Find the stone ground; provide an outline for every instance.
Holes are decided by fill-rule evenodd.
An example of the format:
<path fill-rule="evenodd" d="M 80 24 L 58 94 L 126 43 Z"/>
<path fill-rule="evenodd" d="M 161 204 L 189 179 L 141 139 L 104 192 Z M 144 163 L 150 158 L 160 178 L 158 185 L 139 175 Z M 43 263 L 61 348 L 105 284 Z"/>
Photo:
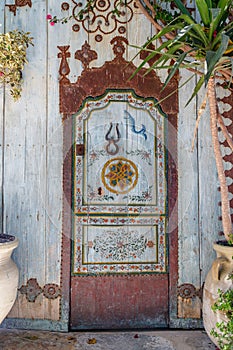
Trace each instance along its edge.
<path fill-rule="evenodd" d="M 87 350 L 191 350 L 195 349 L 202 350 L 217 350 L 216 346 L 213 344 L 204 331 L 200 330 L 195 330 L 191 331 L 181 330 L 170 331 L 166 330 L 150 331 L 135 331 L 125 332 L 121 331 L 111 332 L 76 332 L 64 333 L 40 331 L 16 330 L 12 330 L 0 329 L 0 350 Z"/>

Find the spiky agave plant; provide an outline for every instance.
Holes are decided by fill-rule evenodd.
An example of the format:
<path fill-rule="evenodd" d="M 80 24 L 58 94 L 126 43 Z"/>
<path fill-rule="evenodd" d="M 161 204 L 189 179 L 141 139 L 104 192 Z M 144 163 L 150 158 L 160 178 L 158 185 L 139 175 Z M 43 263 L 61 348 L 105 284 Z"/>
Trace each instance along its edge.
<path fill-rule="evenodd" d="M 219 113 L 216 95 L 216 79 L 219 78 L 231 84 L 233 69 L 233 31 L 232 10 L 233 4 L 232 0 L 221 0 L 217 1 L 207 0 L 195 0 L 199 14 L 200 20 L 198 21 L 192 16 L 181 0 L 173 0 L 180 12 L 180 14 L 169 23 L 162 28 L 154 37 L 147 42 L 141 50 L 148 50 L 148 56 L 137 69 L 134 75 L 148 62 L 156 55 L 161 55 L 148 70 L 147 73 L 153 69 L 170 69 L 164 84 L 164 88 L 167 85 L 178 69 L 185 68 L 194 71 L 200 76 L 187 104 L 196 96 L 203 85 L 207 88 L 207 94 L 210 111 L 210 125 L 213 145 L 221 191 L 223 232 L 229 244 L 233 244 L 233 235 L 228 191 L 219 141 L 218 136 L 218 123 L 222 129 L 232 150 L 233 150 L 233 143 L 230 136 L 229 136 Z M 155 40 L 160 41 L 161 45 L 154 50 L 151 50 L 147 47 Z M 171 60 L 175 63 L 170 65 Z"/>

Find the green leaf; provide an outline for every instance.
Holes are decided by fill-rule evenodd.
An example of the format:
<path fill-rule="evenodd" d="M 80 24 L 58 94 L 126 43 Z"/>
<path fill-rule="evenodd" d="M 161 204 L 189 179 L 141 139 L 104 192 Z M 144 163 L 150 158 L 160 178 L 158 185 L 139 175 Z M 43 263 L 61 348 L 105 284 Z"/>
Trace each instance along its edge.
<path fill-rule="evenodd" d="M 198 23 L 196 23 L 193 19 L 186 15 L 181 15 L 177 18 L 179 18 L 179 20 L 183 20 L 187 23 L 185 24 L 193 25 L 192 28 L 193 30 L 198 36 L 205 46 L 207 46 L 209 43 L 209 41 L 207 37 L 203 27 Z M 185 26 L 183 23 L 183 27 Z M 190 35 L 192 34 L 190 31 Z"/>
<path fill-rule="evenodd" d="M 142 47 L 142 48 L 132 45 L 130 46 L 140 49 L 139 53 L 140 52 L 145 51 L 150 52 L 150 53 L 137 68 L 131 76 L 130 79 L 132 79 L 146 63 L 156 55 L 159 54 L 161 55 L 158 59 L 153 66 L 148 69 L 147 72 L 148 73 L 153 69 L 159 64 L 164 61 L 164 62 L 172 58 L 173 58 L 173 53 L 172 56 L 169 52 L 168 46 L 172 43 L 172 40 L 168 40 L 161 44 L 158 49 L 153 50 Z M 166 52 L 160 52 L 164 49 L 168 49 L 168 51 Z M 175 48 L 179 47 L 180 49 L 180 44 L 177 44 Z"/>
<path fill-rule="evenodd" d="M 196 5 L 200 14 L 202 21 L 203 22 L 205 26 L 209 26 L 211 20 L 210 17 L 209 9 L 207 4 L 205 0 L 196 0 Z"/>
<path fill-rule="evenodd" d="M 212 6 L 212 0 L 206 0 L 206 3 L 209 9 L 212 9 L 213 4 Z"/>
<path fill-rule="evenodd" d="M 225 28 L 225 21 L 228 16 L 228 10 L 232 3 L 232 0 L 220 0 L 218 4 L 218 7 L 220 10 L 219 14 L 213 19 L 210 25 L 209 37 L 210 41 L 212 37 L 215 30 L 219 31 Z"/>
<path fill-rule="evenodd" d="M 182 43 L 178 43 L 173 45 L 172 45 L 166 53 L 162 53 L 162 56 L 150 67 L 146 73 L 146 74 L 150 73 L 151 70 L 159 68 L 160 63 L 161 64 L 164 65 L 168 60 L 173 58 L 174 59 L 176 60 L 177 58 L 177 56 L 173 54 L 180 49 L 183 44 Z"/>
<path fill-rule="evenodd" d="M 161 37 L 165 36 L 167 34 L 175 31 L 181 29 L 184 25 L 181 23 L 175 23 L 171 24 L 170 22 L 170 24 L 166 26 L 161 30 L 153 37 L 153 41 L 160 38 Z"/>
<path fill-rule="evenodd" d="M 172 68 L 169 73 L 164 83 L 163 88 L 164 89 L 170 81 L 179 68 L 181 64 L 182 64 L 186 57 L 189 52 L 183 52 L 179 57 L 172 67 Z"/>
<path fill-rule="evenodd" d="M 221 8 L 223 11 L 227 8 L 225 7 L 229 7 L 232 3 L 232 0 L 221 0 L 219 1 L 217 6 L 219 7 L 217 8 Z"/>
<path fill-rule="evenodd" d="M 225 52 L 228 46 L 229 41 L 229 37 L 227 35 L 223 34 L 222 35 L 222 40 L 220 45 L 217 51 L 206 51 L 207 72 L 205 76 L 205 84 L 207 85 L 209 79 L 217 63 L 218 63 Z"/>
<path fill-rule="evenodd" d="M 199 38 L 202 42 L 204 45 L 204 47 L 208 45 L 209 43 L 209 41 L 204 30 L 203 30 L 204 28 L 199 24 L 195 24 L 194 26 L 193 24 L 193 29 L 199 37 Z"/>
<path fill-rule="evenodd" d="M 186 15 L 193 19 L 194 20 L 190 13 L 185 6 L 184 6 L 182 1 L 180 0 L 174 0 L 174 2 L 178 8 L 181 12 L 181 13 Z"/>
<path fill-rule="evenodd" d="M 164 42 L 160 47 L 155 50 L 157 52 L 155 53 L 160 53 L 161 55 L 155 63 L 147 70 L 146 74 L 150 73 L 151 70 L 160 68 L 159 66 L 160 64 L 164 65 L 168 60 L 174 58 L 176 61 L 177 57 L 178 56 L 173 54 L 178 50 L 180 50 L 181 46 L 183 46 L 183 43 L 177 43 L 169 47 L 171 45 L 172 41 L 173 40 L 169 40 L 169 45 L 168 43 L 167 48 L 167 52 L 161 52 L 163 53 L 159 52 L 166 47 L 165 46 L 168 42 Z"/>
<path fill-rule="evenodd" d="M 178 42 L 176 41 L 181 41 L 181 39 L 183 39 L 190 31 L 193 27 L 193 24 L 186 26 L 179 30 L 176 36 L 173 41 L 173 43 Z"/>
<path fill-rule="evenodd" d="M 157 53 L 153 51 L 151 54 L 149 54 L 137 68 L 133 73 L 130 78 L 131 80 L 139 71 L 140 70 L 141 70 L 148 61 L 154 57 Z"/>
<path fill-rule="evenodd" d="M 197 94 L 201 87 L 203 86 L 204 82 L 204 75 L 202 75 L 196 85 L 194 89 L 193 93 L 188 101 L 185 106 L 186 107 Z"/>
<path fill-rule="evenodd" d="M 232 24 L 232 28 L 227 29 L 225 32 L 225 33 L 233 42 L 233 21 Z"/>

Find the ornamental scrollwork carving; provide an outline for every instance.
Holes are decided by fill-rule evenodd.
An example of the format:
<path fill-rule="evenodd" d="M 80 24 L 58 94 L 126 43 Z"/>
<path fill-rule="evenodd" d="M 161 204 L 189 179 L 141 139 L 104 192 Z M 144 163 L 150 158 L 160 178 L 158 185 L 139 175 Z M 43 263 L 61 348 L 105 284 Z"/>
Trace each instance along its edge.
<path fill-rule="evenodd" d="M 14 13 L 15 16 L 16 14 L 17 7 L 22 7 L 28 5 L 30 7 L 32 7 L 32 1 L 30 0 L 15 0 L 15 3 L 13 4 L 6 4 L 5 7 L 6 5 L 9 9 L 9 11 Z"/>
<path fill-rule="evenodd" d="M 72 30 L 75 32 L 80 32 L 81 27 L 89 34 L 95 34 L 95 40 L 98 42 L 102 41 L 103 35 L 107 35 L 112 33 L 118 29 L 118 33 L 122 35 L 126 33 L 126 24 L 132 20 L 133 16 L 133 7 L 137 7 L 134 0 L 128 0 L 124 1 L 124 3 L 119 0 L 112 1 L 110 0 L 95 0 L 93 5 L 90 9 L 85 10 L 82 2 L 78 1 L 72 0 L 73 5 L 72 10 L 72 17 L 75 22 L 72 26 Z M 64 11 L 70 10 L 70 4 L 67 2 L 63 2 L 60 8 Z M 115 13 L 114 9 L 117 9 L 118 14 Z M 82 12 L 82 16 L 80 16 L 80 11 Z"/>
<path fill-rule="evenodd" d="M 21 294 L 25 294 L 28 301 L 31 302 L 35 302 L 38 296 L 41 294 L 48 299 L 55 299 L 60 296 L 61 296 L 61 291 L 60 287 L 56 284 L 52 283 L 47 284 L 43 287 L 41 287 L 38 283 L 36 278 L 31 278 L 27 281 L 26 285 L 23 285 L 18 289 Z"/>
<path fill-rule="evenodd" d="M 178 287 L 177 291 L 177 295 L 183 299 L 191 299 L 195 297 L 199 297 L 201 300 L 202 296 L 202 288 L 200 289 L 197 288 L 193 285 L 189 283 L 186 283 L 179 286 Z"/>

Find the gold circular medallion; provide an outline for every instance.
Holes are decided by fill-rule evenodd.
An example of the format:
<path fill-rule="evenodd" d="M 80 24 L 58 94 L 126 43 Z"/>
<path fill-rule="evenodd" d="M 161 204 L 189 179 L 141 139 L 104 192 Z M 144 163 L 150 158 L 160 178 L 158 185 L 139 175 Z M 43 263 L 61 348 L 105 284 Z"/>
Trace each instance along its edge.
<path fill-rule="evenodd" d="M 104 185 L 110 192 L 118 194 L 124 194 L 130 192 L 136 185 L 138 181 L 138 170 L 135 164 L 131 161 L 127 159 L 122 157 L 117 157 L 119 158 L 114 158 L 106 162 L 102 170 L 101 178 Z"/>

